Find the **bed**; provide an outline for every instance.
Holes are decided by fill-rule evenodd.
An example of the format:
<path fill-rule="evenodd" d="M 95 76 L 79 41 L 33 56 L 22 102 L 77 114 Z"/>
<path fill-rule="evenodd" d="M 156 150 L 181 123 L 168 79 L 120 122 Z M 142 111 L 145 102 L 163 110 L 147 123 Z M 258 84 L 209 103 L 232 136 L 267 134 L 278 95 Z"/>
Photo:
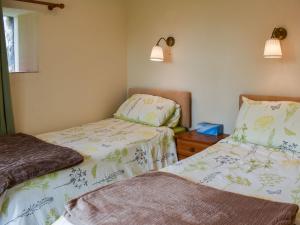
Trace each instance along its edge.
<path fill-rule="evenodd" d="M 300 205 L 300 153 L 291 150 L 285 151 L 256 144 L 238 142 L 233 135 L 204 151 L 184 160 L 180 161 L 175 164 L 162 169 L 161 171 L 181 176 L 187 179 L 203 185 L 239 194 L 278 202 L 291 203 Z M 289 101 L 300 102 L 300 98 L 278 97 L 247 95 L 242 95 L 240 99 L 240 104 L 242 104 L 242 97 L 246 97 L 253 100 L 266 101 Z M 63 216 L 55 225 L 72 225 Z M 300 216 L 298 212 L 295 224 L 300 225 Z M 274 111 L 280 106 L 277 104 Z"/>
<path fill-rule="evenodd" d="M 50 225 L 63 213 L 65 203 L 71 199 L 102 186 L 152 170 L 157 170 L 177 162 L 176 148 L 173 136 L 173 130 L 167 127 L 154 127 L 113 118 L 61 131 L 37 135 L 38 138 L 50 143 L 71 148 L 77 151 L 84 156 L 84 162 L 74 167 L 56 172 L 27 181 L 16 186 L 10 189 L 0 197 L 0 225 Z M 155 89 L 145 89 L 133 88 L 128 91 L 129 97 L 135 94 L 149 94 L 159 96 L 173 100 L 181 106 L 182 114 L 180 126 L 190 127 L 191 121 L 190 111 L 191 103 L 191 95 L 189 92 L 177 91 L 167 91 Z"/>

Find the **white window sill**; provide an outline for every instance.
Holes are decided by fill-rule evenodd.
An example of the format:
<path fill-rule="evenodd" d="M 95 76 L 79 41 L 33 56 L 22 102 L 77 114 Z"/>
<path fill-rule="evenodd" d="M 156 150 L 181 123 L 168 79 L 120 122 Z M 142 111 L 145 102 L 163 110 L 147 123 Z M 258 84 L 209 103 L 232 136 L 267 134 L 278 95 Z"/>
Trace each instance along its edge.
<path fill-rule="evenodd" d="M 38 71 L 28 71 L 24 72 L 11 72 L 8 74 L 12 75 L 25 74 L 36 74 L 40 72 Z"/>

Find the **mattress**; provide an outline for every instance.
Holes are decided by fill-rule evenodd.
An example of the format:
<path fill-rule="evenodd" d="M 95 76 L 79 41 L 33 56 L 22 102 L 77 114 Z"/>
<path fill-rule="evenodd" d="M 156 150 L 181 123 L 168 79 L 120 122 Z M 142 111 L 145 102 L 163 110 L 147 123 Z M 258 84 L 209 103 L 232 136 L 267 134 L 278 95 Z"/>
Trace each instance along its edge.
<path fill-rule="evenodd" d="M 50 225 L 60 217 L 63 213 L 65 203 L 71 199 L 97 188 L 125 178 L 132 177 L 151 170 L 157 170 L 177 162 L 176 148 L 173 136 L 174 134 L 171 129 L 164 127 L 157 128 L 116 119 L 110 119 L 61 131 L 38 135 L 37 137 L 50 143 L 72 148 L 80 153 L 84 156 L 85 161 L 81 164 L 72 168 L 49 174 L 23 183 L 10 189 L 0 197 L 0 225 Z"/>
<path fill-rule="evenodd" d="M 241 144 L 234 142 L 230 137 L 224 140 L 202 152 L 161 170 L 162 171 L 172 173 L 181 176 L 198 183 L 223 190 L 240 194 L 264 199 L 273 201 L 300 204 L 300 153 L 293 154 L 276 149 L 268 148 L 262 146 L 251 144 Z M 71 225 L 63 217 L 54 225 Z M 295 224 L 300 225 L 300 215 L 298 213 Z"/>

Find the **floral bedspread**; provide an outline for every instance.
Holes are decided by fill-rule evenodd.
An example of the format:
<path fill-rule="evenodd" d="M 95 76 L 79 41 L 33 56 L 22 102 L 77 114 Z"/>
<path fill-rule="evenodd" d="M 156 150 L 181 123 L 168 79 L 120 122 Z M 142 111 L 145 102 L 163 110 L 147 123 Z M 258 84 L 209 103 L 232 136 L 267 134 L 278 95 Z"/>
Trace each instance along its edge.
<path fill-rule="evenodd" d="M 104 185 L 126 178 L 141 174 L 150 170 L 157 170 L 171 164 L 177 162 L 176 149 L 172 130 L 168 128 L 164 127 L 157 128 L 124 121 L 116 119 L 110 119 L 62 131 L 38 135 L 37 137 L 48 142 L 59 145 L 69 147 L 79 152 L 85 157 L 85 161 L 81 164 L 75 167 L 57 172 L 51 174 L 27 181 L 9 190 L 0 197 L 0 225 L 50 225 L 62 215 L 65 203 L 69 200 Z"/>
<path fill-rule="evenodd" d="M 240 144 L 236 142 L 231 138 L 227 138 L 219 143 L 196 155 L 166 168 L 162 169 L 162 171 L 173 173 L 202 184 L 217 188 L 223 190 L 274 201 L 290 203 L 294 203 L 300 205 L 300 153 L 292 152 L 270 148 L 252 144 Z M 298 225 L 300 224 L 300 216 L 298 213 L 296 221 Z"/>

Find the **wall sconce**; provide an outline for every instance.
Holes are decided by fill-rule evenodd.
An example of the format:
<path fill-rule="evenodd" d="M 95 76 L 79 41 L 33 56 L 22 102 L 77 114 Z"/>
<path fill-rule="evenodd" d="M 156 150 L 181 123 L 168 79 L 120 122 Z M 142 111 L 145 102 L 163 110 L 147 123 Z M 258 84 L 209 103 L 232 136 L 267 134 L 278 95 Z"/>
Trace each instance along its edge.
<path fill-rule="evenodd" d="M 274 28 L 271 38 L 272 39 L 267 40 L 265 44 L 264 54 L 264 58 L 282 58 L 282 57 L 281 40 L 284 40 L 287 36 L 287 30 L 284 28 L 280 27 L 276 28 L 278 27 Z"/>
<path fill-rule="evenodd" d="M 171 47 L 175 45 L 175 38 L 173 37 L 169 37 L 166 39 L 163 37 L 159 39 L 157 43 L 152 49 L 152 50 L 150 58 L 151 61 L 160 62 L 164 61 L 164 54 L 163 49 L 160 45 L 160 43 L 163 39 L 167 45 L 167 46 Z"/>

